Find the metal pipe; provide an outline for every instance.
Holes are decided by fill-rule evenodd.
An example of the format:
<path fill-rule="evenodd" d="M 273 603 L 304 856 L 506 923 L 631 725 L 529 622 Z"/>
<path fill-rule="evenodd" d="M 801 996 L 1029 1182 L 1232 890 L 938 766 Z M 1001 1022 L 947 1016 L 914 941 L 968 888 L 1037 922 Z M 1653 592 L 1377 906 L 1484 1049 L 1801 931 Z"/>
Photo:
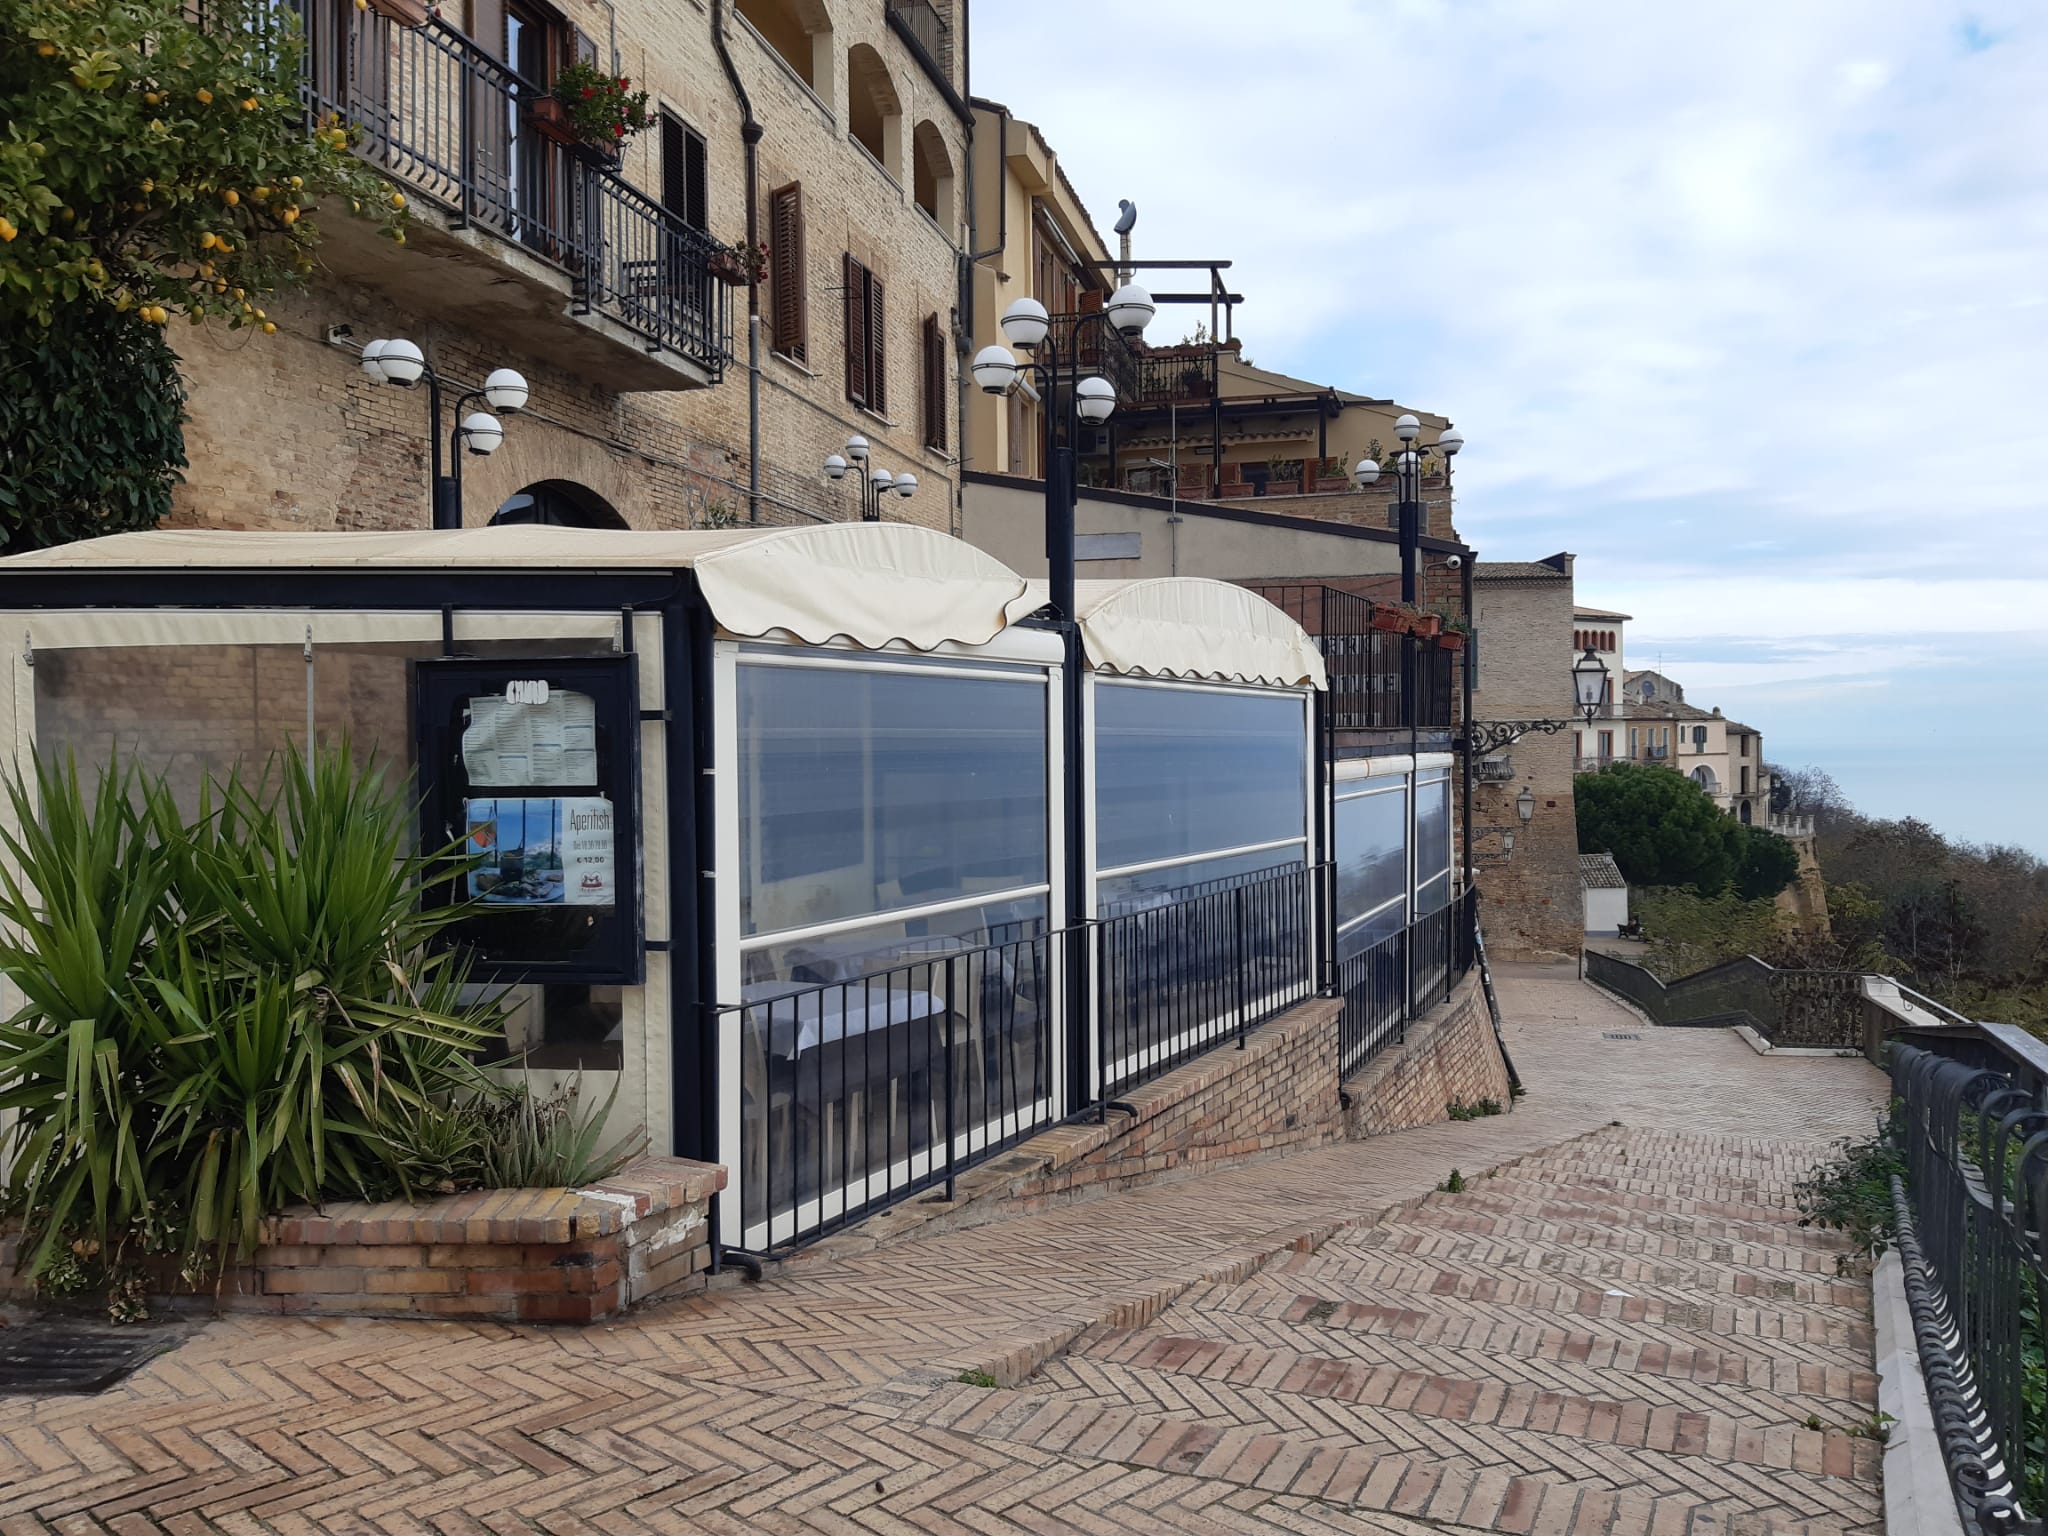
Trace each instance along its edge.
<path fill-rule="evenodd" d="M 724 0 L 713 0 L 711 15 L 712 41 L 731 89 L 742 113 L 741 135 L 744 148 L 745 219 L 748 260 L 748 374 L 749 458 L 748 501 L 749 523 L 759 523 L 761 493 L 760 452 L 760 389 L 761 379 L 759 286 L 754 255 L 759 247 L 758 214 L 758 145 L 765 131 L 755 117 L 749 97 L 741 81 L 725 42 Z"/>

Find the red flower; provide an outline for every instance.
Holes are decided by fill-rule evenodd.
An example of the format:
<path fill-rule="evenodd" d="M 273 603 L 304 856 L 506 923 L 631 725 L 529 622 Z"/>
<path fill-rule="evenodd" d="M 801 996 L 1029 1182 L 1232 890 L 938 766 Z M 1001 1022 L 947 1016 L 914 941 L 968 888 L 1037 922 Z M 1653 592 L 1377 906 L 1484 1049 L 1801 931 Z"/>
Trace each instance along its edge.
<path fill-rule="evenodd" d="M 581 94 L 583 99 L 589 99 L 593 97 L 594 93 L 593 89 L 587 87 L 583 89 Z"/>
<path fill-rule="evenodd" d="M 622 139 L 625 131 L 623 125 L 619 125 L 614 128 L 615 137 Z"/>
<path fill-rule="evenodd" d="M 630 87 L 630 80 L 625 77 L 620 77 L 618 83 L 621 89 Z"/>

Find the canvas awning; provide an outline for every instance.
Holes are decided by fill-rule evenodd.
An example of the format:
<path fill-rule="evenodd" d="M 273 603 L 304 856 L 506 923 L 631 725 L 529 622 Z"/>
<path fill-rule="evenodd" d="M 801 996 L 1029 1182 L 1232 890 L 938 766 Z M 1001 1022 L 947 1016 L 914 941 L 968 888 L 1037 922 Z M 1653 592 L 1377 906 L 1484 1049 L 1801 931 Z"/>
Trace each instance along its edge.
<path fill-rule="evenodd" d="M 690 569 L 720 628 L 751 638 L 783 632 L 812 645 L 842 637 L 874 650 L 899 642 L 925 652 L 948 643 L 983 645 L 1033 607 L 1023 578 L 974 546 L 934 529 L 886 522 L 765 528 L 670 531 L 600 530 L 533 525 L 381 532 L 161 530 L 109 536 L 0 559 L 0 572 L 243 572 L 277 570 L 347 574 L 366 571 L 543 569 L 586 572 L 616 569 Z M 333 607 L 346 607 L 346 589 L 336 588 Z"/>
<path fill-rule="evenodd" d="M 1084 651 L 1094 667 L 1124 674 L 1284 686 L 1328 687 L 1323 659 L 1312 638 L 1282 610 L 1249 589 L 1228 582 L 1197 578 L 1155 578 L 1124 581 L 1078 581 L 1076 599 Z M 1036 607 L 1047 600 L 1048 585 L 1034 580 L 1026 603 Z"/>

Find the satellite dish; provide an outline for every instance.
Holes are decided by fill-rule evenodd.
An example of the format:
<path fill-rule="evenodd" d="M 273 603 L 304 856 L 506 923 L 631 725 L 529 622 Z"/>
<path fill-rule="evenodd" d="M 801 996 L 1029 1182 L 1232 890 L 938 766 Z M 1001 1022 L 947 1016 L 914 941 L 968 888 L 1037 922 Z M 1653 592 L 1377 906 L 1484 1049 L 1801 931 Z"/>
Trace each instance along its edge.
<path fill-rule="evenodd" d="M 1119 235 L 1128 234 L 1134 226 L 1137 218 L 1137 211 L 1135 203 L 1127 199 L 1119 199 L 1119 206 L 1121 211 L 1120 216 L 1113 228 L 1115 233 Z"/>

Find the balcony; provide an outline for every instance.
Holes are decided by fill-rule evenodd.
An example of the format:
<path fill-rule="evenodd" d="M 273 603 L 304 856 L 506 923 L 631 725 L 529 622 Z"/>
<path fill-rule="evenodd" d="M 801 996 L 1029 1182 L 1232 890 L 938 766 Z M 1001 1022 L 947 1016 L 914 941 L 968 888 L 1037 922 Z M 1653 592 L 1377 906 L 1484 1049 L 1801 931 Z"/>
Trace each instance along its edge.
<path fill-rule="evenodd" d="M 1128 339 L 1111 327 L 1098 310 L 1059 314 L 1050 316 L 1051 340 L 1057 348 L 1063 371 L 1076 368 L 1081 375 L 1096 374 L 1107 379 L 1116 388 L 1120 411 L 1126 402 L 1138 399 L 1141 357 Z"/>
<path fill-rule="evenodd" d="M 1511 756 L 1479 758 L 1473 765 L 1476 781 L 1489 783 L 1512 782 L 1515 776 Z"/>
<path fill-rule="evenodd" d="M 1574 759 L 1573 769 L 1574 773 L 1589 773 L 1598 772 L 1620 760 L 1611 755 L 1606 756 L 1578 757 Z"/>
<path fill-rule="evenodd" d="M 335 114 L 361 131 L 357 153 L 409 193 L 416 213 L 405 247 L 397 247 L 355 220 L 327 221 L 321 259 L 339 275 L 386 289 L 447 323 L 511 344 L 544 351 L 551 362 L 617 390 L 680 390 L 716 384 L 730 355 L 730 290 L 707 269 L 715 243 L 619 177 L 616 166 L 586 146 L 559 144 L 538 132 L 528 113 L 546 92 L 486 53 L 466 35 L 434 18 L 415 28 L 400 27 L 374 10 L 340 9 L 345 0 L 297 0 L 306 39 L 302 95 L 315 118 Z"/>
<path fill-rule="evenodd" d="M 947 17 L 929 0 L 888 0 L 887 14 L 906 31 L 943 80 L 951 66 L 951 28 Z"/>

